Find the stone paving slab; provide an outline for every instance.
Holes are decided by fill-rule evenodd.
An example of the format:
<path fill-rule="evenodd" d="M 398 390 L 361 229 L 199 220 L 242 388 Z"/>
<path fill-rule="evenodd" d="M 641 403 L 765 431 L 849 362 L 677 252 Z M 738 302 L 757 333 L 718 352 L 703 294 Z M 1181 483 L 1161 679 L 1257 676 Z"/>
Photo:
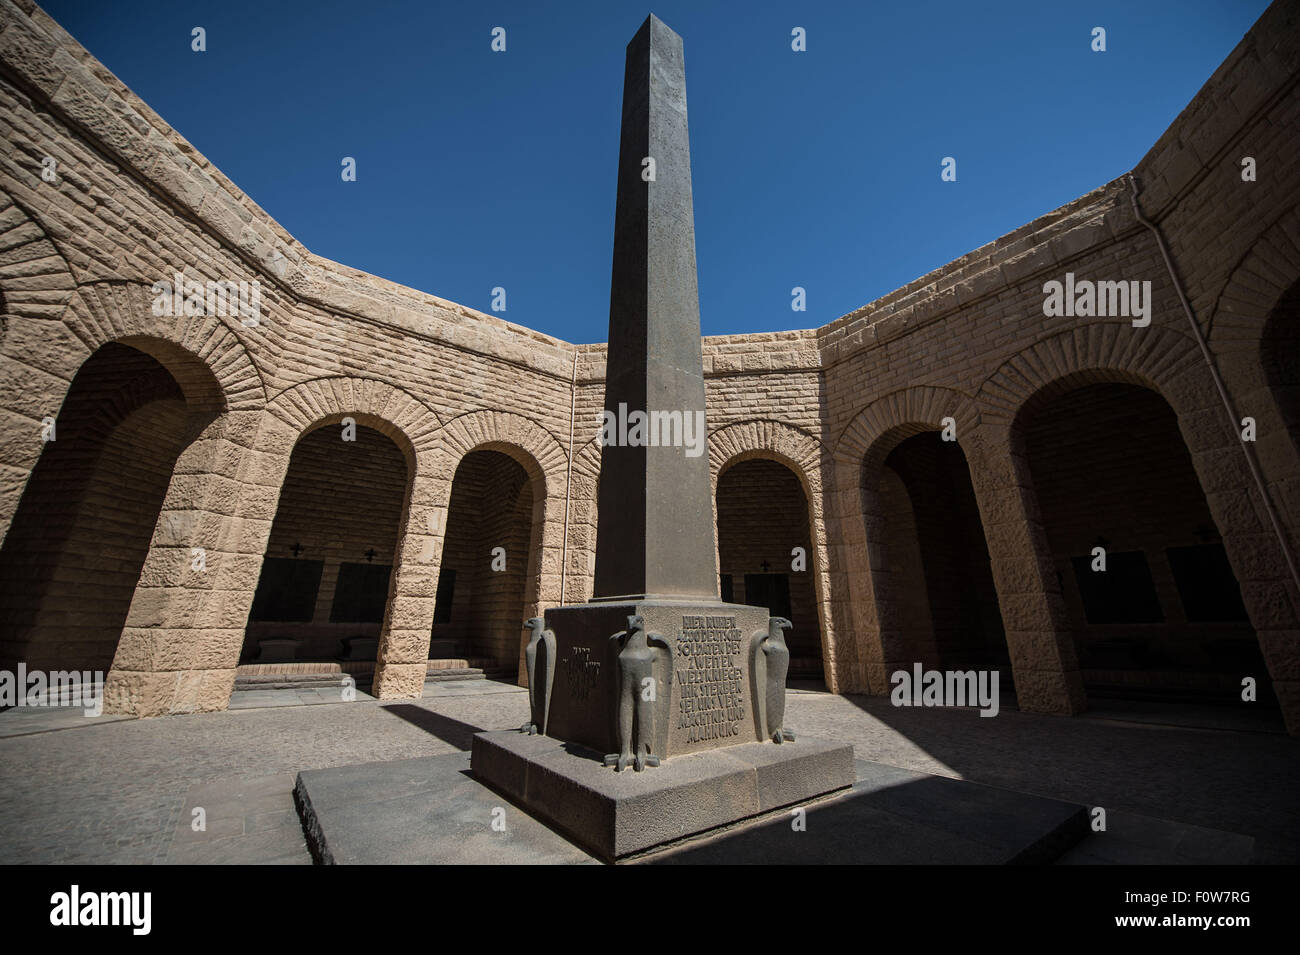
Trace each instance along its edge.
<path fill-rule="evenodd" d="M 0 861 L 7 863 L 145 863 L 167 861 L 192 787 L 242 776 L 295 775 L 300 770 L 464 752 L 477 731 L 516 728 L 528 717 L 527 690 L 490 680 L 452 690 L 430 686 L 421 700 L 259 708 L 138 720 L 113 717 L 89 718 L 44 708 L 16 708 L 0 715 Z M 1127 814 L 1219 833 L 1220 848 L 1211 853 L 1209 841 L 1189 839 L 1161 859 L 1232 862 L 1240 860 L 1244 839 L 1253 839 L 1252 863 L 1300 863 L 1300 819 L 1294 794 L 1300 790 L 1300 745 L 1286 736 L 1027 714 L 1005 709 L 996 719 L 981 718 L 976 711 L 891 707 L 887 699 L 793 691 L 788 697 L 788 721 L 803 734 L 851 741 L 859 758 L 920 773 L 950 777 L 1107 809 L 1112 837 Z M 1081 854 L 1117 853 L 1121 844 L 1090 836 L 1079 846 Z M 1153 858 L 1140 842 L 1131 844 L 1125 859 Z"/>
<path fill-rule="evenodd" d="M 23 706 L 10 709 L 0 714 L 0 738 L 28 735 L 116 722 L 133 719 L 128 716 L 104 714 L 89 717 L 82 706 L 39 707 Z"/>
<path fill-rule="evenodd" d="M 193 786 L 187 793 L 163 861 L 170 864 L 310 864 L 311 860 L 292 799 L 293 773 L 254 776 L 239 776 Z M 196 816 L 195 809 L 203 809 L 203 817 Z"/>
<path fill-rule="evenodd" d="M 469 753 L 301 772 L 294 791 L 315 858 L 326 864 L 557 864 L 593 862 L 590 856 L 469 776 Z"/>

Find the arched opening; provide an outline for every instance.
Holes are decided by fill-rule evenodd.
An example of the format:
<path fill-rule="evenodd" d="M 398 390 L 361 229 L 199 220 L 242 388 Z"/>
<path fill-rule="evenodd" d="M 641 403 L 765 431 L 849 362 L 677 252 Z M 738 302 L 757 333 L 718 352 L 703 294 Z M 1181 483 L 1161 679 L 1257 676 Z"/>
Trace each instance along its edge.
<path fill-rule="evenodd" d="M 799 477 L 787 466 L 775 460 L 756 458 L 735 463 L 720 474 L 717 485 L 718 550 L 722 600 L 767 608 L 772 615 L 789 618 L 793 626 L 786 636 L 791 656 L 788 680 L 823 680 L 822 637 L 815 588 L 808 501 Z"/>
<path fill-rule="evenodd" d="M 1273 701 L 1268 674 L 1231 565 L 1171 407 L 1158 393 L 1133 383 L 1096 383 L 1041 396 L 1029 404 L 1019 420 L 1039 508 L 1073 633 L 1085 687 L 1090 697 L 1197 702 L 1239 701 L 1243 676 L 1258 680 L 1261 701 Z"/>
<path fill-rule="evenodd" d="M 1266 379 L 1293 445 L 1300 451 L 1300 282 L 1296 282 L 1281 299 L 1266 323 L 1260 343 L 1260 360 Z"/>
<path fill-rule="evenodd" d="M 880 469 L 876 500 L 882 528 L 877 565 L 878 598 L 889 605 L 891 631 L 901 644 L 903 656 L 927 669 L 998 671 L 1001 694 L 1013 692 L 1013 677 L 987 544 L 966 458 L 958 442 L 944 440 L 938 431 L 926 431 L 907 438 L 891 450 Z"/>
<path fill-rule="evenodd" d="M 347 668 L 364 674 L 376 656 L 390 586 L 403 506 L 408 493 L 409 473 L 407 459 L 391 438 L 375 428 L 346 421 L 318 427 L 300 438 L 294 448 L 283 484 L 246 630 L 241 662 L 259 664 L 346 662 L 361 665 Z"/>
<path fill-rule="evenodd" d="M 103 345 L 78 370 L 54 422 L 46 422 L 42 453 L 32 471 L 0 553 L 1 668 L 13 669 L 20 660 L 33 670 L 72 669 L 109 671 L 179 454 L 212 418 L 218 390 L 207 369 L 190 355 L 160 349 L 177 360 L 167 367 L 138 348 L 116 342 Z M 208 391 L 192 402 L 178 381 L 187 381 L 194 396 L 198 385 Z M 178 378 L 168 369 L 179 366 Z"/>
<path fill-rule="evenodd" d="M 454 475 L 441 560 L 429 657 L 464 659 L 492 674 L 515 676 L 524 638 L 523 623 L 536 599 L 535 586 L 541 513 L 538 482 L 511 455 L 481 448 L 465 455 Z"/>

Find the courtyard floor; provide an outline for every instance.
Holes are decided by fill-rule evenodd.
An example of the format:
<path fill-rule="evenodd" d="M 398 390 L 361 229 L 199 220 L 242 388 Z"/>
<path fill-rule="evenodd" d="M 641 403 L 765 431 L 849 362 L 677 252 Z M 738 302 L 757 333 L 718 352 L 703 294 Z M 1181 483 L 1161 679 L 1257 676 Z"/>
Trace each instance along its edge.
<path fill-rule="evenodd" d="M 338 702 L 338 690 L 238 692 L 228 711 L 142 720 L 84 716 L 79 709 L 18 708 L 0 714 L 0 863 L 311 863 L 290 793 L 299 770 L 467 751 L 473 732 L 518 727 L 527 715 L 527 691 L 507 684 L 480 680 L 427 685 L 422 700 L 384 703 L 359 693 L 354 702 Z M 1297 863 L 1300 855 L 1300 744 L 1280 733 L 1188 726 L 1185 714 L 1109 706 L 1093 715 L 1063 719 L 1004 710 L 995 718 L 982 718 L 975 709 L 899 709 L 885 699 L 792 690 L 787 723 L 807 735 L 851 741 L 858 758 L 1106 808 L 1108 813 L 1135 814 L 1252 836 L 1255 863 Z M 195 832 L 191 822 L 201 806 L 207 830 Z"/>

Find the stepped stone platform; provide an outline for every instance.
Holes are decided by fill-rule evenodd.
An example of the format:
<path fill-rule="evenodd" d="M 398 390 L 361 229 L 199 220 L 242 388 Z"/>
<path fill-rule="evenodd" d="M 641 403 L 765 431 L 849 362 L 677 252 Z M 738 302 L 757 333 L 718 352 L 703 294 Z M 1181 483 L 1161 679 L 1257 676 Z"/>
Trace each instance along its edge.
<path fill-rule="evenodd" d="M 854 782 L 852 745 L 806 738 L 781 745 L 755 742 L 674 757 L 651 773 L 613 773 L 604 765 L 602 753 L 555 739 L 507 731 L 476 734 L 471 747 L 474 777 L 499 790 L 601 858 L 612 860 L 845 788 Z"/>
<path fill-rule="evenodd" d="M 350 678 L 358 684 L 368 686 L 372 681 L 374 661 L 344 661 L 340 662 L 305 662 L 270 664 L 243 664 L 236 669 L 235 691 L 245 691 L 340 687 Z M 494 658 L 438 658 L 428 660 L 425 683 L 477 679 L 513 679 L 517 671 L 500 665 Z"/>
<path fill-rule="evenodd" d="M 619 861 L 666 864 L 1043 864 L 1056 862 L 1090 834 L 1086 806 L 860 760 L 855 762 L 851 788 L 804 804 L 804 829 L 796 832 L 790 808 L 769 809 L 743 822 L 683 840 Z M 605 861 L 551 828 L 469 774 L 469 752 L 300 772 L 293 793 L 314 860 L 327 864 L 561 864 Z M 625 772 L 619 779 L 648 780 Z M 669 820 L 675 813 L 658 809 Z"/>

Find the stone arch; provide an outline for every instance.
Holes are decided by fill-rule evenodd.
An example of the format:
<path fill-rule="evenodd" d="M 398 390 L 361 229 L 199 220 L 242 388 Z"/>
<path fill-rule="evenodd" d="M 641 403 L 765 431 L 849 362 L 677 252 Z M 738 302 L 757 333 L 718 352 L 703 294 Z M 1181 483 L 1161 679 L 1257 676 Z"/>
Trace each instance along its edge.
<path fill-rule="evenodd" d="M 1137 329 L 1119 323 L 1105 323 L 1062 332 L 1044 339 L 1007 360 L 980 388 L 983 444 L 979 450 L 984 468 L 1005 474 L 1006 483 L 1018 483 L 1030 524 L 1036 559 L 1050 559 L 1025 446 L 1024 425 L 1037 409 L 1064 393 L 1089 385 L 1115 383 L 1136 385 L 1155 393 L 1172 409 L 1198 481 L 1225 548 L 1290 728 L 1300 725 L 1300 686 L 1284 678 L 1294 665 L 1295 647 L 1300 644 L 1299 601 L 1280 546 L 1268 529 L 1263 503 L 1249 472 L 1238 433 L 1229 420 L 1197 346 L 1189 336 L 1155 328 Z M 1055 627 L 1068 633 L 1064 603 L 1053 582 L 1046 587 Z"/>
<path fill-rule="evenodd" d="M 438 417 L 433 409 L 400 388 L 381 380 L 346 376 L 328 376 L 300 382 L 273 395 L 262 414 L 244 480 L 238 515 L 245 540 L 244 559 L 233 588 L 244 593 L 243 617 L 246 621 L 292 452 L 303 437 L 349 418 L 388 437 L 400 450 L 407 464 L 407 478 L 387 603 L 381 627 L 374 678 L 374 693 L 388 697 L 418 696 L 423 687 L 436 581 L 436 542 L 440 540 L 446 501 L 437 450 Z"/>
<path fill-rule="evenodd" d="M 838 539 L 830 548 L 833 588 L 849 598 L 833 602 L 833 626 L 839 638 L 838 683 L 847 689 L 878 694 L 887 692 L 889 665 L 876 602 L 876 589 L 871 578 L 871 547 L 884 528 L 878 515 L 869 513 L 862 489 L 879 476 L 884 460 L 893 448 L 914 434 L 941 429 L 946 416 L 955 419 L 959 442 L 966 442 L 974 431 L 979 418 L 973 401 L 962 392 L 942 387 L 923 385 L 895 390 L 870 402 L 852 418 L 836 440 L 832 454 L 834 472 L 831 510 L 839 530 Z"/>
<path fill-rule="evenodd" d="M 1197 388 L 1210 387 L 1202 396 L 1214 396 L 1213 388 L 1196 345 L 1187 334 L 1154 326 L 1137 329 L 1126 323 L 1100 321 L 1047 336 L 1009 357 L 981 385 L 975 397 L 983 423 L 1008 427 L 1031 397 L 1050 388 L 1069 390 L 1082 380 L 1123 380 L 1156 388 L 1166 394 L 1170 401 L 1194 398 Z"/>
<path fill-rule="evenodd" d="M 1207 335 L 1239 416 L 1255 418 L 1257 435 L 1254 451 L 1268 482 L 1271 495 L 1289 527 L 1294 552 L 1300 527 L 1300 449 L 1293 395 L 1296 390 L 1294 370 L 1276 378 L 1279 361 L 1294 369 L 1300 292 L 1300 206 L 1293 206 L 1269 225 L 1234 266 L 1212 309 Z"/>
<path fill-rule="evenodd" d="M 1005 440 L 1012 456 L 1023 458 L 1023 445 L 1019 425 L 1038 407 L 1061 394 L 1084 385 L 1117 382 L 1138 385 L 1158 393 L 1177 413 L 1180 430 L 1201 475 L 1203 487 L 1248 489 L 1250 483 L 1237 432 L 1229 424 L 1212 379 L 1194 342 L 1187 335 L 1153 327 L 1136 329 L 1127 324 L 1103 323 L 1067 330 L 1041 340 L 1008 359 L 983 384 L 977 396 L 984 434 Z M 1220 476 L 1207 482 L 1210 455 Z"/>
<path fill-rule="evenodd" d="M 0 553 L 0 613 L 6 620 L 2 654 L 7 665 L 24 658 L 32 668 L 107 670 L 115 654 L 168 486 L 181 454 L 213 418 L 188 406 L 175 378 L 153 358 L 133 348 L 114 343 L 102 347 L 81 367 L 30 473 Z"/>
<path fill-rule="evenodd" d="M 563 566 L 564 499 L 568 458 L 563 445 L 550 432 L 531 418 L 505 411 L 475 410 L 447 421 L 436 435 L 436 470 L 443 482 L 442 501 L 448 506 L 455 474 L 466 456 L 478 451 L 494 451 L 507 455 L 525 470 L 533 492 L 532 525 L 529 537 L 529 566 L 525 588 L 525 617 L 540 615 L 546 608 L 559 604 Z M 526 680 L 523 656 L 524 636 L 521 626 L 517 667 L 521 682 Z"/>
<path fill-rule="evenodd" d="M 402 389 L 377 379 L 331 376 L 301 382 L 279 392 L 267 403 L 267 411 L 298 437 L 318 428 L 337 423 L 349 416 L 391 438 L 408 458 L 409 464 L 435 448 L 439 419 L 434 409 Z"/>
<path fill-rule="evenodd" d="M 837 462 L 849 462 L 854 468 L 868 460 L 883 461 L 896 444 L 921 431 L 941 429 L 944 417 L 955 419 L 959 441 L 978 421 L 977 408 L 968 395 L 954 389 L 924 385 L 903 388 L 877 398 L 857 413 L 841 433 L 835 444 L 834 455 Z"/>
<path fill-rule="evenodd" d="M 826 450 L 820 440 L 805 430 L 786 423 L 767 419 L 756 419 L 732 423 L 709 433 L 710 466 L 715 492 L 718 477 L 730 466 L 752 457 L 770 457 L 791 467 L 809 490 L 811 480 L 821 480 L 817 473 Z"/>
<path fill-rule="evenodd" d="M 114 340 L 133 346 L 158 360 L 180 382 L 190 408 L 215 412 L 241 406 L 242 399 L 261 390 L 260 378 L 238 340 L 218 322 L 210 322 L 205 335 L 196 327 L 181 328 L 154 320 L 150 306 L 153 299 L 142 284 L 122 282 L 79 284 L 69 265 L 36 216 L 9 195 L 0 190 L 0 384 L 0 407 L 12 416 L 32 421 L 29 433 L 38 436 L 41 419 L 56 416 L 80 367 L 99 347 Z M 42 449 L 40 440 L 7 442 L 4 464 L 29 476 Z M 27 478 L 8 482 L 0 502 L 0 539 L 7 532 Z M 214 390 L 209 386 L 214 378 L 219 386 Z"/>
<path fill-rule="evenodd" d="M 823 471 L 831 465 L 828 451 L 818 438 L 805 430 L 783 422 L 766 419 L 730 423 L 708 434 L 714 526 L 718 530 L 718 497 L 719 479 L 731 468 L 745 461 L 763 459 L 778 462 L 792 472 L 802 487 L 806 500 L 813 589 L 819 623 L 823 677 L 831 692 L 838 692 L 837 642 L 833 626 L 829 554 L 825 522 Z M 715 547 L 720 547 L 719 538 L 715 532 Z"/>
<path fill-rule="evenodd" d="M 1300 278 L 1300 206 L 1294 206 L 1275 219 L 1259 236 L 1233 267 L 1211 311 L 1206 336 L 1216 355 L 1244 345 L 1248 351 L 1256 349 L 1266 321 L 1284 295 Z"/>
<path fill-rule="evenodd" d="M 145 351 L 170 370 L 190 400 L 222 405 L 211 410 L 247 411 L 262 408 L 267 396 L 262 378 L 240 338 L 221 319 L 205 316 L 166 318 L 152 315 L 153 295 L 147 286 L 132 282 L 98 282 L 80 287 L 67 306 L 63 321 L 68 331 L 80 342 L 84 349 L 60 349 L 59 360 L 75 369 L 85 357 L 106 342 L 117 341 Z M 181 353 L 195 356 L 219 386 L 219 397 L 205 395 L 204 385 L 190 369 L 176 364 Z"/>
<path fill-rule="evenodd" d="M 457 459 L 475 449 L 499 450 L 514 457 L 520 464 L 542 476 L 553 476 L 561 473 L 566 469 L 567 459 L 563 445 L 543 427 L 532 419 L 511 412 L 480 410 L 463 414 L 450 420 L 442 427 L 438 438 L 441 448 Z"/>
<path fill-rule="evenodd" d="M 15 319 L 31 319 L 41 323 L 58 319 L 77 285 L 69 264 L 34 215 L 7 193 L 0 189 L 0 339 L 7 337 Z M 6 347 L 5 354 L 20 354 L 27 349 L 19 347 L 10 352 Z"/>
<path fill-rule="evenodd" d="M 209 509 L 210 476 L 233 479 L 243 450 L 237 439 L 263 404 L 264 392 L 259 373 L 236 335 L 217 320 L 160 321 L 152 315 L 152 294 L 140 283 L 107 280 L 78 285 L 67 264 L 36 221 L 6 197 L 0 201 L 0 241 L 6 254 L 1 268 L 5 310 L 0 347 L 0 404 L 13 418 L 37 421 L 59 415 L 85 362 L 108 346 L 126 346 L 153 361 L 174 381 L 187 416 L 178 456 L 169 466 L 170 476 L 110 671 L 108 708 L 145 715 L 178 709 L 223 707 L 229 690 L 224 678 L 189 666 L 220 640 L 215 631 L 192 630 L 196 616 L 209 619 L 215 611 L 196 612 L 197 595 L 190 591 L 184 612 L 171 601 L 187 588 L 162 586 L 161 576 L 176 577 L 182 549 L 187 568 L 191 549 L 180 547 L 199 527 L 215 556 L 225 536 L 218 510 Z M 43 449 L 33 426 L 33 441 L 8 443 L 5 465 L 23 473 L 22 480 L 8 481 L 0 505 L 0 535 L 5 537 Z M 162 639 L 163 627 L 178 635 L 174 642 Z M 130 385 L 119 392 L 118 397 L 129 401 Z"/>
<path fill-rule="evenodd" d="M 1102 321 L 1049 334 L 1008 358 L 983 382 L 977 394 L 981 423 L 971 462 L 978 462 L 991 549 L 1004 555 L 994 560 L 1004 607 L 1014 618 L 1007 623 L 1008 633 L 1035 633 L 1037 643 L 1051 647 L 1066 679 L 1063 686 L 1051 690 L 1046 683 L 1057 680 L 1040 653 L 1034 666 L 1043 693 L 1067 702 L 1066 712 L 1084 708 L 1085 700 L 1065 599 L 1052 566 L 1051 552 L 1026 451 L 1023 424 L 1040 407 L 1063 393 L 1091 384 L 1126 383 L 1156 392 L 1173 410 L 1199 480 L 1245 594 L 1256 585 L 1240 569 L 1243 561 L 1257 563 L 1261 552 L 1272 551 L 1277 568 L 1285 565 L 1279 548 L 1265 538 L 1262 511 L 1236 433 L 1229 422 L 1204 359 L 1191 335 L 1171 328 L 1135 328 L 1123 321 Z M 1285 580 L 1258 581 L 1259 605 L 1290 604 Z"/>

